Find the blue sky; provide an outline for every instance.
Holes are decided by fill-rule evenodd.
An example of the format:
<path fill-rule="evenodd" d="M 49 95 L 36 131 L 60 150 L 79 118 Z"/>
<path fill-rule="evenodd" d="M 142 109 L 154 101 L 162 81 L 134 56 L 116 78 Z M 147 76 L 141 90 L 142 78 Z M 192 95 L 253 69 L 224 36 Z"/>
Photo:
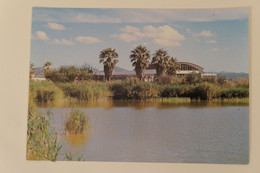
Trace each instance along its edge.
<path fill-rule="evenodd" d="M 119 55 L 119 62 L 117 66 L 130 70 L 134 69 L 132 68 L 129 58 L 130 52 L 138 45 L 143 45 L 153 54 L 156 49 L 162 48 L 168 51 L 168 54 L 178 59 L 178 61 L 188 61 L 204 67 L 205 71 L 210 72 L 218 72 L 222 71 L 235 72 L 249 72 L 249 51 L 248 8 L 219 9 L 205 9 L 187 10 L 165 9 L 87 9 L 57 8 L 33 8 L 31 38 L 31 61 L 36 67 L 41 66 L 47 61 L 51 61 L 54 67 L 58 67 L 62 65 L 78 65 L 89 64 L 99 69 L 103 68 L 102 64 L 99 64 L 98 58 L 101 50 L 110 47 L 116 49 Z"/>

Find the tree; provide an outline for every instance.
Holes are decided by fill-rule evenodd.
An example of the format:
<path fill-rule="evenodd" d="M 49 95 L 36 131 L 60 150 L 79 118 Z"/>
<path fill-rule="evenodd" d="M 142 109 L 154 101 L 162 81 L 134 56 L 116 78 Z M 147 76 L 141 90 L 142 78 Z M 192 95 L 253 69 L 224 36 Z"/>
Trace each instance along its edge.
<path fill-rule="evenodd" d="M 103 63 L 104 67 L 105 79 L 106 81 L 110 81 L 114 69 L 119 60 L 118 59 L 118 55 L 115 50 L 115 49 L 114 49 L 109 48 L 105 49 L 100 52 L 99 59 L 100 63 Z"/>
<path fill-rule="evenodd" d="M 135 48 L 135 49 L 131 51 L 130 60 L 131 58 L 132 66 L 133 66 L 137 76 L 140 80 L 143 80 L 144 78 L 144 73 L 147 67 L 149 66 L 150 62 L 149 63 L 150 55 L 150 51 L 146 49 L 147 48 L 140 45 Z"/>
<path fill-rule="evenodd" d="M 32 77 L 35 73 L 35 71 L 34 64 L 32 63 L 30 63 L 30 70 L 29 74 L 30 76 L 28 77 L 32 78 Z"/>
<path fill-rule="evenodd" d="M 50 72 L 51 72 L 51 70 L 50 66 L 53 65 L 50 61 L 47 61 L 44 65 L 45 69 L 44 67 L 43 71 L 45 74 L 45 75 Z"/>
<path fill-rule="evenodd" d="M 157 49 L 153 55 L 153 58 L 151 64 L 155 64 L 156 68 L 156 72 L 158 77 L 163 76 L 161 75 L 165 75 L 166 71 L 169 66 L 170 61 L 170 57 L 167 52 L 168 51 L 166 51 L 162 49 L 158 49 L 158 51 Z"/>
<path fill-rule="evenodd" d="M 180 65 L 177 63 L 177 59 L 172 57 L 169 59 L 168 66 L 168 70 L 167 68 L 166 73 L 169 75 L 176 76 L 176 71 L 181 69 Z"/>

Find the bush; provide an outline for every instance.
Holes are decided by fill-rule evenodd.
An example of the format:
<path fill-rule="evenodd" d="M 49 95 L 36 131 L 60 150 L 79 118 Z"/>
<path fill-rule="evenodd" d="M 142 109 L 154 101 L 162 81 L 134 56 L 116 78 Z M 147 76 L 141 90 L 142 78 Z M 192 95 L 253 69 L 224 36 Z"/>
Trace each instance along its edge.
<path fill-rule="evenodd" d="M 63 93 L 61 89 L 59 88 L 53 83 L 49 81 L 35 81 L 31 80 L 30 83 L 30 88 L 29 95 L 30 99 L 31 99 L 37 102 L 45 102 L 58 100 L 62 98 L 63 98 Z"/>
<path fill-rule="evenodd" d="M 65 121 L 64 125 L 65 127 L 65 131 L 69 133 L 70 134 L 80 134 L 86 132 L 86 131 L 88 127 L 88 120 L 87 115 L 85 115 L 82 111 L 78 110 L 80 109 L 72 108 L 69 114 L 69 115 Z"/>
<path fill-rule="evenodd" d="M 183 85 L 166 85 L 162 87 L 160 94 L 161 97 L 168 97 L 166 98 L 173 97 L 184 97 L 185 95 L 185 86 Z"/>
<path fill-rule="evenodd" d="M 57 145 L 57 137 L 56 133 L 54 133 L 50 126 L 50 122 L 51 112 L 43 113 L 39 112 L 33 105 L 34 104 L 30 104 L 28 113 L 27 132 L 27 149 L 26 158 L 29 160 L 50 160 L 54 161 L 57 159 L 58 153 L 61 148 L 61 146 Z"/>
<path fill-rule="evenodd" d="M 88 81 L 93 79 L 94 77 L 93 73 L 95 69 L 89 66 L 78 67 L 74 66 L 61 66 L 59 69 L 50 71 L 51 72 L 46 73 L 45 77 L 50 80 L 54 82 L 67 82 L 82 81 L 86 80 Z"/>
<path fill-rule="evenodd" d="M 78 83 L 59 83 L 58 85 L 63 91 L 66 97 L 70 97 L 75 98 L 79 100 L 87 100 L 87 101 L 91 100 L 95 100 L 103 98 L 107 98 L 110 94 L 110 92 L 106 83 L 96 82 L 82 82 Z"/>
<path fill-rule="evenodd" d="M 157 97 L 159 96 L 159 89 L 158 85 L 148 82 L 140 82 L 124 81 L 121 81 L 113 83 L 110 86 L 110 90 L 111 90 L 113 95 L 113 99 L 119 100 L 120 99 L 130 99 L 139 100 Z"/>
<path fill-rule="evenodd" d="M 240 88 L 242 87 L 237 88 L 231 87 L 227 87 L 229 88 L 225 88 L 219 93 L 219 97 L 223 99 L 224 98 L 242 98 L 249 97 L 249 89 L 247 88 Z"/>
<path fill-rule="evenodd" d="M 237 79 L 236 82 L 235 86 L 240 87 L 249 88 L 249 79 L 247 78 L 239 78 L 241 79 Z"/>

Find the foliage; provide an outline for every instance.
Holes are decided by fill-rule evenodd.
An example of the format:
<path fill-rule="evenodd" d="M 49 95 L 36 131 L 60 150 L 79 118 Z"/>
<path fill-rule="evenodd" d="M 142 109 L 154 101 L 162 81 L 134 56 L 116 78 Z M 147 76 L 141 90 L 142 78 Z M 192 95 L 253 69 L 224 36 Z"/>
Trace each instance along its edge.
<path fill-rule="evenodd" d="M 247 78 L 241 78 L 236 80 L 236 84 L 234 84 L 238 87 L 239 87 L 249 88 L 249 79 Z"/>
<path fill-rule="evenodd" d="M 73 66 L 61 66 L 59 69 L 50 71 L 49 73 L 45 74 L 46 79 L 48 79 L 54 82 L 70 82 L 83 81 L 87 80 L 88 81 L 92 79 L 93 79 L 93 74 L 95 70 L 94 68 L 88 65 L 85 65 L 81 67 L 77 67 L 72 65 Z"/>
<path fill-rule="evenodd" d="M 120 99 L 125 99 L 140 100 L 158 97 L 159 95 L 159 89 L 158 85 L 149 82 L 123 81 L 121 82 L 113 83 L 110 87 L 111 92 L 112 90 L 113 95 L 113 99 L 119 100 Z"/>
<path fill-rule="evenodd" d="M 110 95 L 110 91 L 108 89 L 108 85 L 105 83 L 99 82 L 95 82 L 91 81 L 93 82 L 89 82 L 71 83 L 59 83 L 57 84 L 63 91 L 66 97 L 71 98 L 75 98 L 79 100 L 88 100 L 86 101 L 92 100 L 96 100 L 106 98 Z"/>
<path fill-rule="evenodd" d="M 63 93 L 61 89 L 56 86 L 53 82 L 47 81 L 36 81 L 30 80 L 30 90 L 29 94 L 30 98 L 31 99 L 36 102 L 45 102 L 58 100 L 62 98 L 63 98 Z"/>
<path fill-rule="evenodd" d="M 200 83 L 202 81 L 201 74 L 202 73 L 197 73 L 193 72 L 184 76 L 184 82 L 188 84 L 192 84 L 195 85 L 196 83 Z"/>
<path fill-rule="evenodd" d="M 70 134 L 80 134 L 86 132 L 86 131 L 88 127 L 88 120 L 87 115 L 83 113 L 83 112 L 78 109 L 74 108 L 72 108 L 69 114 L 69 115 L 65 121 L 64 125 L 65 127 L 65 131 L 69 133 Z"/>
<path fill-rule="evenodd" d="M 147 48 L 140 45 L 135 48 L 135 49 L 131 51 L 130 57 L 132 65 L 133 66 L 136 73 L 136 75 L 139 79 L 143 81 L 144 77 L 144 73 L 147 67 L 149 66 L 150 62 L 149 63 L 150 55 L 150 51 L 146 49 Z"/>
<path fill-rule="evenodd" d="M 162 76 L 163 74 L 164 76 L 169 65 L 170 56 L 168 55 L 167 51 L 166 51 L 162 49 L 158 49 L 158 51 L 157 49 L 153 55 L 153 58 L 151 64 L 155 64 L 156 66 L 156 72 L 158 77 Z"/>
<path fill-rule="evenodd" d="M 51 72 L 52 71 L 50 67 L 52 65 L 53 65 L 50 61 L 46 61 L 48 62 L 44 63 L 44 67 L 45 67 L 43 71 L 45 75 Z"/>
<path fill-rule="evenodd" d="M 106 81 L 110 81 L 112 74 L 116 64 L 118 63 L 118 55 L 115 50 L 115 49 L 108 48 L 103 50 L 100 53 L 99 58 L 99 62 L 102 63 L 103 63 L 104 67 L 105 79 Z"/>
<path fill-rule="evenodd" d="M 72 155 L 69 153 L 70 154 L 66 153 L 65 154 L 65 160 L 70 161 L 74 160 L 73 159 Z M 76 161 L 85 161 L 84 157 L 83 159 L 83 154 L 79 156 L 78 157 Z"/>
<path fill-rule="evenodd" d="M 46 113 L 42 113 L 35 108 L 33 104 L 30 104 L 28 113 L 27 132 L 27 151 L 26 158 L 29 160 L 50 160 L 54 161 L 57 159 L 58 153 L 61 148 L 61 146 L 57 145 L 57 137 L 56 133 L 54 133 L 50 126 L 50 122 L 51 112 L 49 111 Z"/>

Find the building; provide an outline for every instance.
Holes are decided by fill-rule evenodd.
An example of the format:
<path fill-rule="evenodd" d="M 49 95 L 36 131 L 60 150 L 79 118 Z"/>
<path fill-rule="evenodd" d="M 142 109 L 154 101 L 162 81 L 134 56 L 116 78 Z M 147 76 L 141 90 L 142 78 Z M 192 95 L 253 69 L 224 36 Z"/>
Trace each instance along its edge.
<path fill-rule="evenodd" d="M 179 64 L 180 68 L 180 70 L 176 71 L 176 73 L 178 77 L 182 77 L 188 74 L 195 73 L 201 73 L 202 77 L 213 78 L 217 76 L 217 74 L 215 73 L 205 73 L 203 72 L 204 68 L 192 63 L 188 62 L 176 62 Z M 111 80 L 123 80 L 130 77 L 136 77 L 136 75 L 135 71 L 123 71 L 119 72 L 113 72 L 113 77 L 112 75 Z M 153 64 L 152 64 L 146 69 L 145 74 L 144 81 L 153 81 L 156 76 L 156 66 Z M 100 80 L 104 80 L 104 73 L 103 71 L 101 72 L 97 72 L 96 75 L 97 79 Z"/>

